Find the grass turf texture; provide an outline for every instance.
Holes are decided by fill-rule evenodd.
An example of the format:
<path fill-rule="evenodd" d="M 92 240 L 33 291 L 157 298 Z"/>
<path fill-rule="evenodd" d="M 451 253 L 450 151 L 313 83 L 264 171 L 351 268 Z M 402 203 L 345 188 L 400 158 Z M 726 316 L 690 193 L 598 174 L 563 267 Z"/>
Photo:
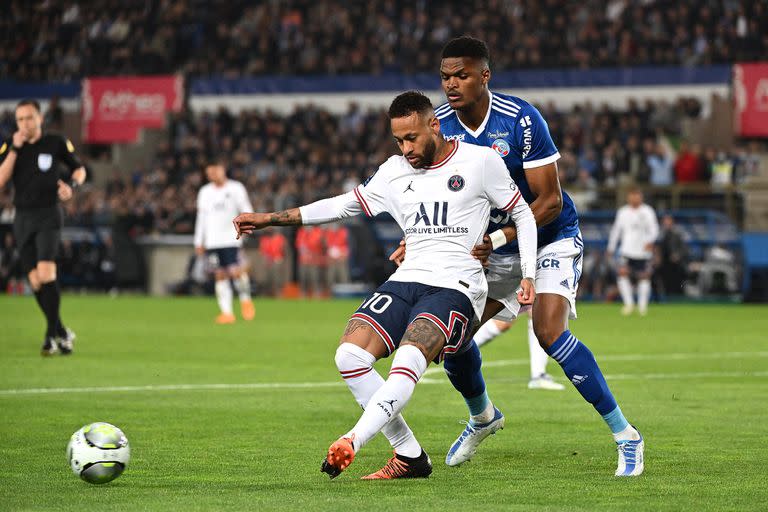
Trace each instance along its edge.
<path fill-rule="evenodd" d="M 328 445 L 352 426 L 361 413 L 332 363 L 337 340 L 357 302 L 257 301 L 255 322 L 214 326 L 215 302 L 211 299 L 118 298 L 65 296 L 63 318 L 79 335 L 74 356 L 42 359 L 38 353 L 43 331 L 42 318 L 33 299 L 0 297 L 0 510 L 361 510 L 691 510 L 766 510 L 768 457 L 765 440 L 768 403 L 768 308 L 761 306 L 652 306 L 648 318 L 620 318 L 618 306 L 581 305 L 572 330 L 594 351 L 624 412 L 647 438 L 646 474 L 636 479 L 615 479 L 616 449 L 604 424 L 571 386 L 561 393 L 527 390 L 527 347 L 523 322 L 483 350 L 490 395 L 507 416 L 507 429 L 486 441 L 473 461 L 455 469 L 443 465 L 444 453 L 461 430 L 466 406 L 440 371 L 429 374 L 403 413 L 434 462 L 434 474 L 427 480 L 365 483 L 358 478 L 378 469 L 392 453 L 381 435 L 363 449 L 351 467 L 333 482 L 318 470 Z M 94 487 L 75 478 L 65 461 L 64 450 L 70 434 L 87 422 L 109 421 L 123 428 L 132 445 L 132 460 L 125 474 L 110 484 Z M 62 388 L 273 383 L 275 388 L 163 389 L 15 394 L 9 390 Z M 325 383 L 318 387 L 283 387 L 283 383 Z M 562 383 L 565 379 L 555 362 L 548 368 Z M 390 362 L 385 360 L 378 369 L 384 374 Z"/>

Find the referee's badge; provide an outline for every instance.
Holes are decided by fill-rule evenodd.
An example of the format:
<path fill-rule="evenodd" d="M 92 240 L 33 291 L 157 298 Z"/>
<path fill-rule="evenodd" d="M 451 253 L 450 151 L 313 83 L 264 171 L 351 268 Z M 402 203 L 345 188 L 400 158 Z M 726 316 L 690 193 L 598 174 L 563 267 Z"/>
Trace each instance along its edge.
<path fill-rule="evenodd" d="M 53 160 L 51 154 L 42 153 L 38 155 L 38 165 L 39 169 L 43 172 L 47 172 L 51 168 Z"/>

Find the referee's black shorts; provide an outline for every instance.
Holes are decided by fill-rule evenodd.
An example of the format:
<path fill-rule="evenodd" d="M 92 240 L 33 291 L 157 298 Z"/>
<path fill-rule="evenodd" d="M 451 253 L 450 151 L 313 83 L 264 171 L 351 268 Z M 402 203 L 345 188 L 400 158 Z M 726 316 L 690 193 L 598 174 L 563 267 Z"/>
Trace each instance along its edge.
<path fill-rule="evenodd" d="M 14 221 L 14 234 L 19 252 L 22 271 L 26 274 L 36 267 L 39 261 L 55 261 L 58 253 L 62 223 L 62 211 L 57 205 L 52 207 L 17 209 Z"/>

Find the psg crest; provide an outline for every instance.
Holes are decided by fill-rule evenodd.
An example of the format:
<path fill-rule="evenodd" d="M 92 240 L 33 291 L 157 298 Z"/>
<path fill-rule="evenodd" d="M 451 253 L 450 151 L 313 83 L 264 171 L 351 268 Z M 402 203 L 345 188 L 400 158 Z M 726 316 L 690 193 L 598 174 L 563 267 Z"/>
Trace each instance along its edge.
<path fill-rule="evenodd" d="M 496 139 L 493 143 L 492 147 L 500 156 L 505 157 L 510 153 L 510 146 L 505 140 L 501 139 Z"/>
<path fill-rule="evenodd" d="M 454 191 L 459 191 L 463 189 L 465 184 L 464 178 L 459 175 L 454 175 L 449 178 L 448 182 L 448 186 L 449 190 Z"/>

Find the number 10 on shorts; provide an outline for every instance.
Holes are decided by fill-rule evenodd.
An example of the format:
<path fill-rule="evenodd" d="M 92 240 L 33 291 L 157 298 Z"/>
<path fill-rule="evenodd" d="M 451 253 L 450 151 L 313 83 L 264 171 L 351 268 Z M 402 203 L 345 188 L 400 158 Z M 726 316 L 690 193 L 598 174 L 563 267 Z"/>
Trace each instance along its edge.
<path fill-rule="evenodd" d="M 375 292 L 368 300 L 363 303 L 360 309 L 369 309 L 373 312 L 379 314 L 383 313 L 389 306 L 393 301 L 391 296 Z"/>

